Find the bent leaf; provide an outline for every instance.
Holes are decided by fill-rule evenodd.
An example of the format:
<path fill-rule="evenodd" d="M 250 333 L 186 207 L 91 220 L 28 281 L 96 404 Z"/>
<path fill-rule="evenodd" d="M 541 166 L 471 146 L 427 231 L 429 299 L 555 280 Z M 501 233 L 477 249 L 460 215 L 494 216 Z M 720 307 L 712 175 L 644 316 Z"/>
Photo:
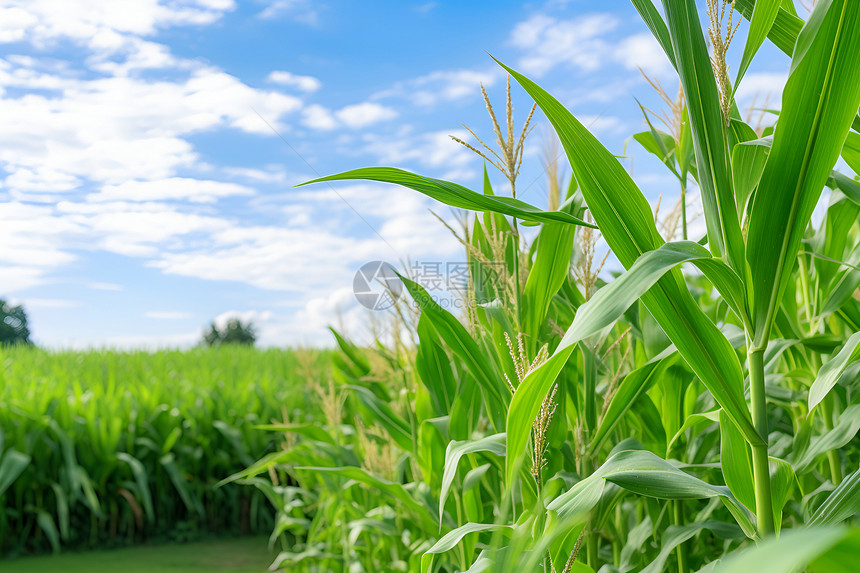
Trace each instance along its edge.
<path fill-rule="evenodd" d="M 450 206 L 474 211 L 493 212 L 516 217 L 523 220 L 539 223 L 546 222 L 558 222 L 597 228 L 593 225 L 562 211 L 544 211 L 514 198 L 498 196 L 491 196 L 475 192 L 455 183 L 422 176 L 396 168 L 384 167 L 370 167 L 357 169 L 319 178 L 302 183 L 298 186 L 327 181 L 346 180 L 368 180 L 395 184 L 412 189 Z"/>

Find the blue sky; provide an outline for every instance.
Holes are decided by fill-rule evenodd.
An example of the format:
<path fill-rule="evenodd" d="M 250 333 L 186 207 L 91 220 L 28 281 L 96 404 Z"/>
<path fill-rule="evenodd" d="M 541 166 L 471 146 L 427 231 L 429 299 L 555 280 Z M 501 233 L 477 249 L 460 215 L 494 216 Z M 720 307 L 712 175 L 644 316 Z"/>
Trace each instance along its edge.
<path fill-rule="evenodd" d="M 505 78 L 486 52 L 530 75 L 568 106 L 631 170 L 649 200 L 675 203 L 678 186 L 662 166 L 627 138 L 644 126 L 634 96 L 653 109 L 662 105 L 637 68 L 660 80 L 672 95 L 678 87 L 673 71 L 627 0 L 522 2 L 368 2 L 281 0 L 125 0 L 119 3 L 94 0 L 0 1 L 0 278 L 0 297 L 26 305 L 36 342 L 52 347 L 189 345 L 211 319 L 237 315 L 256 321 L 264 345 L 329 344 L 325 326 L 336 323 L 358 332 L 368 318 L 351 293 L 353 274 L 367 260 L 460 261 L 461 247 L 428 209 L 453 222 L 452 211 L 410 191 L 379 184 L 352 183 L 291 188 L 314 176 L 370 165 L 391 165 L 479 188 L 482 161 L 449 139 L 450 133 L 465 139 L 464 123 L 489 140 L 493 137 L 480 94 L 480 82 L 501 109 Z M 767 44 L 737 92 L 741 108 L 770 95 L 770 106 L 777 107 L 789 60 Z M 541 156 L 549 133 L 539 112 L 520 176 L 520 198 L 542 207 L 547 203 Z M 531 104 L 515 86 L 514 103 L 519 125 Z M 747 26 L 743 23 L 732 53 L 737 66 Z M 505 189 L 503 176 L 492 172 L 494 186 Z"/>

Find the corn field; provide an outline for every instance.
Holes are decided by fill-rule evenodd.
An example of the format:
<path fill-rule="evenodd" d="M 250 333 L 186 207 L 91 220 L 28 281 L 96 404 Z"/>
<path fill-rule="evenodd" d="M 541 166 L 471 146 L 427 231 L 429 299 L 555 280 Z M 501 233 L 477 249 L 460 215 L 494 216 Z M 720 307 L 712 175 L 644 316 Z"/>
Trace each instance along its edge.
<path fill-rule="evenodd" d="M 398 184 L 456 208 L 474 211 L 458 234 L 473 270 L 495 263 L 504 268 L 495 281 L 482 281 L 476 271 L 462 297 L 470 303 L 464 316 L 454 316 L 407 275 L 401 278 L 411 298 L 393 316 L 395 341 L 360 348 L 338 332 L 331 384 L 318 387 L 313 402 L 323 415 L 323 425 L 288 422 L 267 427 L 283 436 L 283 447 L 228 479 L 264 490 L 278 512 L 271 542 L 282 550 L 272 567 L 290 571 L 727 572 L 856 571 L 860 560 L 860 452 L 856 435 L 860 425 L 860 181 L 860 122 L 860 4 L 854 0 L 819 0 L 804 21 L 789 1 L 767 0 L 708 1 L 704 23 L 693 0 L 663 0 L 660 11 L 648 0 L 632 1 L 679 76 L 680 90 L 663 119 L 645 109 L 645 129 L 631 138 L 659 159 L 677 179 L 678 207 L 657 215 L 624 165 L 589 132 L 570 110 L 528 78 L 499 62 L 552 126 L 574 174 L 567 186 L 551 180 L 547 211 L 517 199 L 517 178 L 532 115 L 517 127 L 509 93 L 504 115 L 496 113 L 485 92 L 496 142 L 460 142 L 481 156 L 486 166 L 482 192 L 393 168 L 361 168 L 315 181 L 366 180 Z M 755 125 L 743 118 L 733 94 L 762 43 L 769 41 L 792 59 L 773 125 Z M 740 13 L 750 24 L 741 62 L 730 69 L 726 56 Z M 693 188 L 701 195 L 706 235 L 691 237 L 686 195 Z M 510 188 L 493 189 L 486 168 L 500 170 Z M 609 280 L 604 261 L 624 268 Z M 818 203 L 824 216 L 812 218 Z"/>
<path fill-rule="evenodd" d="M 51 353 L 26 347 L 0 349 L 0 557 L 77 548 L 122 546 L 133 542 L 196 539 L 203 534 L 265 532 L 273 526 L 273 513 L 263 494 L 237 486 L 217 488 L 217 482 L 276 446 L 271 436 L 254 428 L 296 414 L 306 402 L 305 377 L 320 377 L 327 367 L 326 353 L 233 348 L 129 353 L 105 351 Z"/>

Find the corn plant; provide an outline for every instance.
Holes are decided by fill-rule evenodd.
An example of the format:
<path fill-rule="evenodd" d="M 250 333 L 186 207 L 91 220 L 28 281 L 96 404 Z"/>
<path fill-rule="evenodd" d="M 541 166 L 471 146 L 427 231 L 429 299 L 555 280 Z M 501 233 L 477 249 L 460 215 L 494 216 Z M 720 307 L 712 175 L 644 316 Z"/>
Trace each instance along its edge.
<path fill-rule="evenodd" d="M 234 476 L 268 489 L 271 483 L 252 476 L 268 471 L 300 482 L 303 491 L 269 489 L 278 510 L 283 553 L 274 565 L 309 571 L 691 571 L 847 571 L 856 565 L 857 529 L 844 528 L 860 509 L 858 358 L 860 354 L 859 179 L 834 170 L 840 157 L 860 174 L 860 4 L 851 0 L 818 1 L 804 22 L 790 3 L 778 0 L 707 1 L 709 43 L 693 0 L 662 0 L 662 12 L 649 0 L 632 1 L 679 76 L 680 97 L 673 100 L 668 134 L 651 124 L 634 138 L 679 178 L 681 240 L 674 240 L 678 224 L 657 227 L 652 209 L 626 169 L 564 106 L 527 77 L 499 63 L 533 100 L 554 129 L 574 173 L 564 199 L 545 211 L 516 198 L 519 147 L 529 128 L 515 129 L 510 94 L 500 123 L 485 92 L 499 151 L 481 141 L 464 143 L 501 171 L 510 184 L 510 197 L 493 191 L 486 173 L 482 192 L 393 168 L 364 168 L 326 177 L 317 181 L 360 179 L 398 184 L 457 208 L 479 212 L 458 235 L 473 266 L 502 264 L 500 281 L 487 281 L 475 272 L 463 297 L 474 303 L 463 317 L 454 317 L 407 276 L 402 280 L 421 313 L 414 324 L 399 322 L 418 344 L 359 348 L 337 334 L 340 351 L 326 402 L 351 404 L 329 420 L 325 433 L 307 426 L 280 426 L 295 444 Z M 775 125 L 755 128 L 742 118 L 733 95 L 760 46 L 768 39 L 792 58 Z M 686 192 L 693 185 L 701 192 L 706 235 L 687 240 Z M 742 59 L 733 79 L 726 55 L 738 25 L 738 12 L 750 22 Z M 600 276 L 602 241 L 625 270 L 606 283 Z M 826 187 L 829 191 L 822 220 L 813 224 L 812 215 Z M 523 225 L 541 226 L 530 246 L 520 230 Z"/>

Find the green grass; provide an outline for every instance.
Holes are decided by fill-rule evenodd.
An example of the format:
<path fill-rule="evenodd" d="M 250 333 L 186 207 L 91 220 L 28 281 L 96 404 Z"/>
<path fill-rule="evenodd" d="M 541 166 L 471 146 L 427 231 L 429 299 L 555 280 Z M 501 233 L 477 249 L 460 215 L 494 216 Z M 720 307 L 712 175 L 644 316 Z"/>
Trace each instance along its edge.
<path fill-rule="evenodd" d="M 127 549 L 90 551 L 83 553 L 65 553 L 59 556 L 31 557 L 10 561 L 0 561 L 0 568 L 5 573 L 106 573 L 110 572 L 143 573 L 265 573 L 272 559 L 266 549 L 266 539 L 257 537 L 244 538 L 170 545 L 141 546 Z"/>

